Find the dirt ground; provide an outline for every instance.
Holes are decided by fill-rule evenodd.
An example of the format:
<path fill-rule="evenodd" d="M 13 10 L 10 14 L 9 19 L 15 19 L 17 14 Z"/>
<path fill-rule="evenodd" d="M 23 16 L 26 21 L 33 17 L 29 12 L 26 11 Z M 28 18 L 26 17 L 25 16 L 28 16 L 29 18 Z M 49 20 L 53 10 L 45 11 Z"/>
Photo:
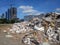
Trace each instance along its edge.
<path fill-rule="evenodd" d="M 5 25 L 1 24 L 0 27 L 0 45 L 24 45 L 19 43 L 21 43 L 20 40 L 20 39 L 8 38 L 5 37 L 6 33 L 3 32 L 3 30 L 8 30 L 8 28 L 11 28 L 11 24 L 9 25 Z"/>
<path fill-rule="evenodd" d="M 13 34 L 14 37 L 10 38 L 8 38 L 6 37 L 7 33 L 4 33 L 3 30 L 9 30 L 7 29 L 12 27 L 12 24 L 7 24 L 9 25 L 3 24 L 1 24 L 0 27 L 0 45 L 26 45 L 22 43 L 22 37 L 26 34 Z"/>
<path fill-rule="evenodd" d="M 0 29 L 0 45 L 26 45 L 22 43 L 21 40 L 23 36 L 23 34 L 19 35 L 20 36 L 16 35 L 13 37 L 9 38 L 5 36 L 6 34 L 7 33 L 3 33 Z"/>

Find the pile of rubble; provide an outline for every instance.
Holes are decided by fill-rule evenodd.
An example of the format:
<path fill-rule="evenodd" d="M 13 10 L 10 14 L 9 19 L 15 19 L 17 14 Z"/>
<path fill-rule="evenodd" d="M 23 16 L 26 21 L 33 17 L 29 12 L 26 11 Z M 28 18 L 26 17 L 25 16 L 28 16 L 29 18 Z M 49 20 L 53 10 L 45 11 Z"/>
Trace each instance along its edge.
<path fill-rule="evenodd" d="M 39 37 L 39 39 L 38 40 L 39 40 L 40 38 L 42 38 L 42 40 L 40 40 L 40 44 L 41 44 L 41 42 L 44 42 L 43 39 L 45 40 L 45 42 L 48 41 L 49 43 L 52 43 L 55 42 L 55 43 L 60 43 L 60 27 L 56 27 L 56 24 L 57 22 L 55 23 L 55 20 L 52 21 L 52 18 L 50 22 L 49 20 L 48 21 L 44 19 L 42 19 L 42 22 L 39 22 L 39 20 L 33 20 L 31 21 L 31 25 L 33 28 L 34 31 L 39 32 L 37 34 L 39 34 L 37 37 L 37 38 Z M 39 41 L 37 41 L 37 39 L 35 39 L 35 37 L 37 35 L 33 36 L 34 38 L 33 40 L 35 39 L 36 41 L 39 42 Z M 29 37 L 29 39 L 30 39 L 29 42 L 32 42 L 30 41 L 32 36 Z M 27 36 L 29 36 L 29 34 L 27 36 L 25 36 L 25 39 L 28 38 Z M 42 34 L 40 35 L 39 33 L 41 33 L 42 32 Z M 26 41 L 28 41 L 27 39 Z M 31 34 L 30 34 L 31 35 Z M 42 35 L 42 36 L 41 36 Z M 39 36 L 40 36 L 40 37 Z M 24 42 L 25 43 L 25 42 Z M 28 44 L 28 43 L 27 44 Z"/>
<path fill-rule="evenodd" d="M 17 23 L 13 24 L 12 30 L 11 28 L 10 31 L 12 33 L 24 33 L 29 31 L 32 30 L 32 29 L 28 27 L 28 23 L 26 22 L 20 22 L 22 23 Z"/>
<path fill-rule="evenodd" d="M 39 21 L 39 19 L 37 18 L 36 19 L 33 19 L 29 21 L 25 21 L 20 23 L 14 23 L 11 29 L 9 29 L 8 34 L 21 34 L 21 33 L 29 33 L 25 35 L 24 38 L 23 38 L 24 40 L 23 40 L 24 43 L 29 42 L 27 44 L 30 44 L 30 42 L 34 42 L 33 40 L 36 40 L 36 42 L 39 42 L 39 43 L 43 42 L 43 38 L 46 41 L 47 40 L 52 42 L 59 42 L 60 43 L 60 27 L 56 27 L 55 22 L 52 22 L 53 21 L 50 22 L 44 19 L 42 19 L 42 22 Z M 6 36 L 6 37 L 9 37 L 9 35 Z M 10 37 L 14 37 L 10 35 Z M 40 40 L 40 42 L 38 41 L 37 40 Z M 4 32 L 6 32 L 5 30 Z M 38 37 L 39 39 L 37 39 Z M 42 38 L 42 40 L 40 38 Z M 33 34 L 31 35 L 31 34 Z M 35 37 L 37 37 L 35 38 Z M 32 38 L 34 38 L 32 39 Z M 32 31 L 32 32 L 31 31 Z M 32 36 L 33 35 L 33 36 Z M 37 35 L 37 36 L 36 36 Z M 31 40 L 32 40 L 32 41 Z"/>

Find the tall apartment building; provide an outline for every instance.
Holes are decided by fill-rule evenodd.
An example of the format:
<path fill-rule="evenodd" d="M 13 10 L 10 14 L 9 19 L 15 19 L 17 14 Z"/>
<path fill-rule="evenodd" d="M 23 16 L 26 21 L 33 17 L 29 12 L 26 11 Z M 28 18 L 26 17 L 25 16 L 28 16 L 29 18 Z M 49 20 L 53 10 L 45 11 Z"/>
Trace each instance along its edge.
<path fill-rule="evenodd" d="M 16 19 L 17 17 L 17 8 L 13 7 L 11 7 L 11 8 L 6 11 L 8 12 L 5 12 L 6 18 L 6 19 L 11 20 L 12 19 Z"/>
<path fill-rule="evenodd" d="M 4 16 L 4 12 L 1 17 L 2 18 L 6 18 Z"/>

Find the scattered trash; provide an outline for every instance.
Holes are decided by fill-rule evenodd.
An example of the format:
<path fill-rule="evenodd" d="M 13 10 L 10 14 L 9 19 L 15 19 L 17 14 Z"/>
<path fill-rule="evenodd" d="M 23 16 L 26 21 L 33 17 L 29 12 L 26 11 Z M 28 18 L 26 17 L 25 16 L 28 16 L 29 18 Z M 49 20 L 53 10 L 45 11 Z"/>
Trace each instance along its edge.
<path fill-rule="evenodd" d="M 34 26 L 34 29 L 42 31 L 44 31 L 44 27 L 40 27 Z"/>
<path fill-rule="evenodd" d="M 11 35 L 5 35 L 5 37 L 10 38 L 14 36 Z"/>
<path fill-rule="evenodd" d="M 5 33 L 8 31 L 4 30 L 2 31 Z"/>
<path fill-rule="evenodd" d="M 26 44 L 31 45 L 30 38 L 28 37 L 23 37 L 22 43 Z"/>

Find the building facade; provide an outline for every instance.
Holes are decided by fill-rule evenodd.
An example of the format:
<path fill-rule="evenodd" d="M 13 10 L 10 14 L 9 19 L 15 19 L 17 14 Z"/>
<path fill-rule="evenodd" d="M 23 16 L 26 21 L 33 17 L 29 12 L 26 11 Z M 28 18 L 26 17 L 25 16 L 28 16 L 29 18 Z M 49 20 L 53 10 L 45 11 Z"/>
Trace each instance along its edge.
<path fill-rule="evenodd" d="M 30 19 L 37 18 L 42 19 L 43 16 L 44 18 L 44 14 L 39 14 L 41 15 L 32 15 L 24 16 L 24 20 L 27 21 L 32 20 Z"/>
<path fill-rule="evenodd" d="M 12 7 L 6 11 L 5 14 L 7 20 L 16 19 L 17 17 L 17 8 L 13 7 Z"/>

